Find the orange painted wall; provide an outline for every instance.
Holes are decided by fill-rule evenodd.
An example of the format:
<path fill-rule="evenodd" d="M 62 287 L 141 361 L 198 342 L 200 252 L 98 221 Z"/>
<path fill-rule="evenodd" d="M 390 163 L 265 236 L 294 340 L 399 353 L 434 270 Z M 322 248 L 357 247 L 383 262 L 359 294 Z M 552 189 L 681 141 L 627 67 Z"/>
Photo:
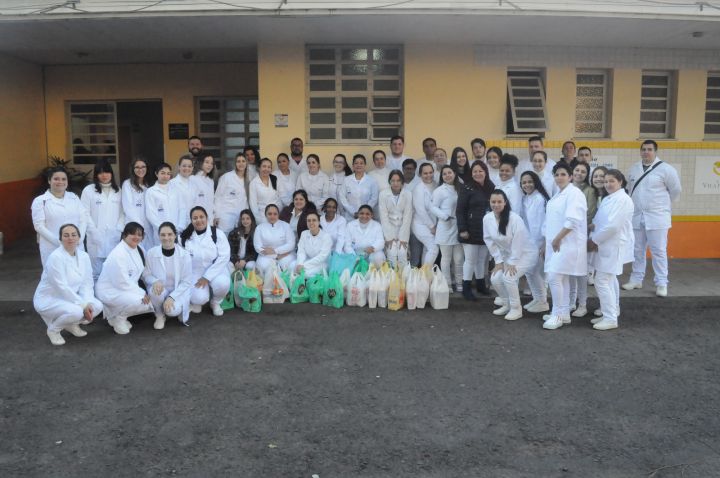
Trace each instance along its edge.
<path fill-rule="evenodd" d="M 674 221 L 672 227 L 669 232 L 668 243 L 668 256 L 671 258 L 720 258 L 720 222 L 684 222 Z"/>
<path fill-rule="evenodd" d="M 28 241 L 35 240 L 34 230 L 32 223 L 30 207 L 33 200 L 38 194 L 41 188 L 41 180 L 37 178 L 9 182 L 0 184 L 0 204 L 9 205 L 3 209 L 0 218 L 0 229 L 4 234 L 4 246 L 8 247 L 21 238 Z"/>

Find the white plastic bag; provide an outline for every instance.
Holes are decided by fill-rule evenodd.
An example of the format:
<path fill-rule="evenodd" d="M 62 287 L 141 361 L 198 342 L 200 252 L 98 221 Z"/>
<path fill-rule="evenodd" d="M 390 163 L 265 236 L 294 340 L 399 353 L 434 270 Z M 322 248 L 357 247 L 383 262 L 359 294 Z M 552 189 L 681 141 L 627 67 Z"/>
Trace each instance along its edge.
<path fill-rule="evenodd" d="M 350 303 L 347 304 L 351 306 L 363 307 L 367 305 L 367 298 L 368 286 L 364 275 L 360 272 L 356 272 L 351 276 L 350 287 Z"/>
<path fill-rule="evenodd" d="M 427 276 L 422 269 L 417 268 L 413 271 L 416 277 L 417 283 L 416 288 L 417 286 L 416 308 L 420 309 L 424 309 L 427 302 L 429 298 L 430 292 L 430 286 L 431 282 L 429 281 Z"/>
<path fill-rule="evenodd" d="M 267 304 L 278 303 L 282 303 L 290 297 L 289 287 L 280 276 L 277 268 L 273 267 L 270 272 L 266 275 L 266 279 L 263 284 L 262 294 L 263 298 L 263 303 Z"/>
<path fill-rule="evenodd" d="M 394 271 L 390 269 L 385 272 L 379 274 L 379 286 L 378 291 L 377 306 L 381 308 L 388 308 L 388 291 L 391 280 L 394 275 Z"/>
<path fill-rule="evenodd" d="M 345 300 L 347 305 L 350 305 L 350 284 L 351 274 L 349 269 L 344 269 L 340 276 L 340 280 L 343 287 L 343 292 Z"/>
<path fill-rule="evenodd" d="M 380 276 L 380 272 L 374 269 L 371 269 L 368 274 L 368 294 L 367 299 L 368 307 L 372 309 L 376 308 L 378 304 L 378 294 L 382 286 L 382 280 Z"/>
<path fill-rule="evenodd" d="M 448 309 L 449 305 L 449 298 L 450 290 L 447 281 L 439 268 L 436 264 L 433 268 L 433 279 L 430 288 L 430 301 L 432 309 Z"/>
<path fill-rule="evenodd" d="M 417 287 L 418 283 L 417 274 L 415 270 L 411 270 L 407 277 L 405 289 L 406 289 L 406 303 L 408 310 L 413 310 L 416 308 L 417 300 Z"/>

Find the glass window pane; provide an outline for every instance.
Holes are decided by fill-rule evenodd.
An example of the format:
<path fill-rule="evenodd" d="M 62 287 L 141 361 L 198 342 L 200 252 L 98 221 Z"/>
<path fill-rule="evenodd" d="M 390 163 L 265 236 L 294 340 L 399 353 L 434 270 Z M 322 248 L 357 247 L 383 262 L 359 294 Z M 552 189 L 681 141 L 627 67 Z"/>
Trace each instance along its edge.
<path fill-rule="evenodd" d="M 513 77 L 511 80 L 511 87 L 531 87 L 535 88 L 539 87 L 539 79 L 530 77 L 531 78 L 522 78 Z"/>
<path fill-rule="evenodd" d="M 342 80 L 342 91 L 367 91 L 367 80 Z"/>
<path fill-rule="evenodd" d="M 716 124 L 718 125 L 705 125 L 704 133 L 707 135 L 716 135 L 720 134 L 720 124 Z"/>
<path fill-rule="evenodd" d="M 602 97 L 604 88 L 602 87 L 590 87 L 578 86 L 576 89 L 577 96 L 590 97 Z"/>
<path fill-rule="evenodd" d="M 332 49 L 328 49 L 314 48 L 310 49 L 309 56 L 310 60 L 326 60 L 330 61 L 335 60 L 335 50 L 331 48 Z"/>
<path fill-rule="evenodd" d="M 640 132 L 646 134 L 665 134 L 665 123 L 640 123 Z"/>
<path fill-rule="evenodd" d="M 341 71 L 343 75 L 354 76 L 361 75 L 366 75 L 368 71 L 368 64 L 342 64 Z"/>
<path fill-rule="evenodd" d="M 342 108 L 367 108 L 367 97 L 342 97 Z"/>
<path fill-rule="evenodd" d="M 662 122 L 666 121 L 666 113 L 662 111 L 654 112 L 656 111 L 642 111 L 641 114 L 641 121 L 660 121 Z"/>
<path fill-rule="evenodd" d="M 641 102 L 641 109 L 648 110 L 665 110 L 667 106 L 666 100 L 650 100 L 642 99 Z"/>
<path fill-rule="evenodd" d="M 668 85 L 669 77 L 664 75 L 644 75 L 642 78 L 642 85 L 644 86 L 649 85 L 647 86 L 654 85 Z"/>
<path fill-rule="evenodd" d="M 241 110 L 245 108 L 245 101 L 241 99 L 234 99 L 230 100 L 226 100 L 225 102 L 226 109 Z"/>
<path fill-rule="evenodd" d="M 367 113 L 342 113 L 342 124 L 367 124 Z"/>
<path fill-rule="evenodd" d="M 200 126 L 200 132 L 203 133 L 219 133 L 220 129 L 220 125 L 216 123 L 201 123 Z"/>
<path fill-rule="evenodd" d="M 373 60 L 377 61 L 382 60 L 399 60 L 399 49 L 395 48 L 378 48 L 373 50 Z"/>
<path fill-rule="evenodd" d="M 314 97 L 310 99 L 310 108 L 316 109 L 331 108 L 335 108 L 335 97 Z"/>
<path fill-rule="evenodd" d="M 602 121 L 603 117 L 602 111 L 598 110 L 583 110 L 581 111 L 577 111 L 576 116 L 576 120 L 587 121 Z"/>
<path fill-rule="evenodd" d="M 97 123 L 106 123 L 115 124 L 115 116 L 111 114 L 73 114 L 72 117 L 73 120 L 79 120 L 84 122 L 88 124 Z"/>
<path fill-rule="evenodd" d="M 536 129 L 540 130 L 546 128 L 545 120 L 517 120 L 518 128 L 529 129 Z"/>
<path fill-rule="evenodd" d="M 242 148 L 238 149 L 226 149 L 225 157 L 228 158 L 235 158 L 236 155 L 243 152 Z"/>
<path fill-rule="evenodd" d="M 708 112 L 705 116 L 705 122 L 710 123 L 710 122 L 715 123 L 720 123 L 720 113 L 712 113 Z"/>
<path fill-rule="evenodd" d="M 374 96 L 373 101 L 374 107 L 381 108 L 396 108 L 400 107 L 400 97 L 384 97 Z"/>
<path fill-rule="evenodd" d="M 516 114 L 518 118 L 544 118 L 544 111 L 541 109 L 521 109 L 516 109 Z"/>
<path fill-rule="evenodd" d="M 335 80 L 310 80 L 310 91 L 335 91 Z"/>
<path fill-rule="evenodd" d="M 706 104 L 706 109 L 710 111 L 720 111 L 720 101 L 707 101 Z"/>
<path fill-rule="evenodd" d="M 250 136 L 248 142 L 249 145 L 259 147 L 259 137 L 255 136 Z"/>
<path fill-rule="evenodd" d="M 321 139 L 330 140 L 335 139 L 335 128 L 310 128 L 310 138 L 312 139 L 323 140 Z"/>
<path fill-rule="evenodd" d="M 575 127 L 575 131 L 578 133 L 587 133 L 585 134 L 594 133 L 599 134 L 603 132 L 602 129 L 602 123 L 590 123 L 576 122 Z"/>
<path fill-rule="evenodd" d="M 707 98 L 710 99 L 720 99 L 720 89 L 708 89 L 707 92 Z"/>
<path fill-rule="evenodd" d="M 226 112 L 226 121 L 241 122 L 245 121 L 245 113 L 243 112 Z"/>
<path fill-rule="evenodd" d="M 310 113 L 310 123 L 314 125 L 315 124 L 335 124 L 336 117 L 335 113 Z"/>
<path fill-rule="evenodd" d="M 512 88 L 512 93 L 515 98 L 521 97 L 519 98 L 541 98 L 541 91 L 536 88 L 529 89 L 531 88 Z"/>
<path fill-rule="evenodd" d="M 708 76 L 707 81 L 707 86 L 710 87 L 720 87 L 720 75 L 715 74 L 717 75 L 712 76 Z"/>
<path fill-rule="evenodd" d="M 576 108 L 581 108 L 588 109 L 592 108 L 599 109 L 603 108 L 603 98 L 598 98 L 576 97 Z M 530 100 L 521 100 L 524 101 L 532 101 Z"/>
<path fill-rule="evenodd" d="M 259 112 L 249 112 L 249 121 L 254 122 L 258 122 L 259 120 Z"/>
<path fill-rule="evenodd" d="M 581 74 L 577 76 L 577 85 L 604 85 L 604 75 L 586 74 Z"/>
<path fill-rule="evenodd" d="M 217 112 L 201 112 L 200 115 L 200 121 L 217 122 L 221 121 L 220 120 L 220 114 Z"/>
<path fill-rule="evenodd" d="M 71 113 L 99 113 L 114 112 L 114 104 L 110 103 L 74 103 L 76 104 L 71 104 L 70 109 Z"/>
<path fill-rule="evenodd" d="M 250 99 L 248 103 L 248 108 L 251 110 L 258 110 L 259 108 L 259 104 L 257 99 Z"/>
<path fill-rule="evenodd" d="M 373 123 L 400 123 L 400 112 L 373 112 Z"/>
<path fill-rule="evenodd" d="M 226 133 L 244 133 L 245 131 L 245 126 L 244 124 L 232 123 L 227 123 L 229 124 L 225 124 L 225 129 Z"/>
<path fill-rule="evenodd" d="M 399 64 L 374 64 L 373 69 L 375 75 L 390 75 L 395 76 L 399 75 Z"/>
<path fill-rule="evenodd" d="M 373 128 L 373 139 L 388 139 L 394 136 L 399 134 L 399 127 L 382 127 L 380 128 Z"/>
<path fill-rule="evenodd" d="M 227 137 L 225 140 L 225 146 L 229 147 L 233 146 L 238 147 L 244 147 L 245 145 L 245 138 L 240 136 L 236 136 L 234 137 Z"/>
<path fill-rule="evenodd" d="M 400 88 L 400 84 L 399 80 L 374 80 L 374 87 L 376 91 L 398 91 Z"/>
<path fill-rule="evenodd" d="M 310 64 L 309 67 L 309 72 L 311 76 L 335 76 L 335 65 L 331 64 Z"/>
<path fill-rule="evenodd" d="M 217 137 L 207 137 L 203 138 L 203 146 L 215 147 L 219 147 L 221 143 L 220 137 L 215 136 Z"/>
<path fill-rule="evenodd" d="M 361 140 L 367 139 L 367 128 L 342 128 L 342 139 L 356 139 Z"/>
<path fill-rule="evenodd" d="M 341 54 L 342 60 L 349 60 L 364 61 L 368 59 L 368 53 L 367 49 L 343 49 Z"/>
<path fill-rule="evenodd" d="M 259 124 L 255 123 L 250 123 L 248 126 L 248 131 L 251 133 L 259 133 Z"/>
<path fill-rule="evenodd" d="M 667 88 L 656 88 L 642 87 L 642 98 L 667 98 Z"/>

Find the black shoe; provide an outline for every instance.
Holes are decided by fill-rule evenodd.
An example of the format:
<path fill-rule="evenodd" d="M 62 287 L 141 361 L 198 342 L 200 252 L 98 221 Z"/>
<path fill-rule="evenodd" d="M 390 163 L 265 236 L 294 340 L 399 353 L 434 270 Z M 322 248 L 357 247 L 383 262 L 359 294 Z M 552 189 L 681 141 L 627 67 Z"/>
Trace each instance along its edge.
<path fill-rule="evenodd" d="M 472 301 L 476 301 L 477 300 L 472 291 L 471 285 L 471 281 L 463 281 L 463 288 L 462 292 L 463 296 L 466 300 Z"/>
<path fill-rule="evenodd" d="M 486 287 L 485 280 L 483 279 L 476 279 L 476 288 L 477 292 L 483 295 L 490 295 L 490 290 Z"/>

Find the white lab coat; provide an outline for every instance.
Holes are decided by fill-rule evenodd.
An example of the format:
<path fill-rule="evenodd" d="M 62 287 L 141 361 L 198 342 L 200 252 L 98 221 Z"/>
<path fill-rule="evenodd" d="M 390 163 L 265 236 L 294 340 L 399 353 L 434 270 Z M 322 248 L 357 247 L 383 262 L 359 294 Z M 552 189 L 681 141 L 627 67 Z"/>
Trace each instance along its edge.
<path fill-rule="evenodd" d="M 240 178 L 235 171 L 229 171 L 221 176 L 214 197 L 214 207 L 216 216 L 218 219 L 218 226 L 226 235 L 238 225 L 241 210 L 248 209 L 248 190 L 246 190 L 244 178 Z"/>
<path fill-rule="evenodd" d="M 303 173 L 308 172 L 308 168 L 307 161 L 304 155 L 298 164 L 290 155 L 289 160 L 290 169 L 298 176 Z"/>
<path fill-rule="evenodd" d="M 206 210 L 208 218 L 208 224 L 213 224 L 215 216 L 214 207 L 215 184 L 212 178 L 197 173 L 197 174 L 190 177 L 190 183 L 193 195 L 192 207 L 199 206 L 203 207 Z"/>
<path fill-rule="evenodd" d="M 374 247 L 375 253 L 384 251 L 384 240 L 382 228 L 378 222 L 372 219 L 365 225 L 361 225 L 359 218 L 348 223 L 346 231 L 345 253 L 355 253 L 359 255 L 364 255 L 366 247 Z"/>
<path fill-rule="evenodd" d="M 132 185 L 129 179 L 123 182 L 121 189 L 121 193 L 122 207 L 124 216 L 125 224 L 132 222 L 136 222 L 142 225 L 145 231 L 145 238 L 142 243 L 145 249 L 148 249 L 154 245 L 154 238 L 151 226 L 146 217 L 146 199 L 145 197 L 148 186 L 141 185 L 141 191 L 137 191 Z"/>
<path fill-rule="evenodd" d="M 296 243 L 295 233 L 287 222 L 279 220 L 273 224 L 266 222 L 258 225 L 253 236 L 253 244 L 258 255 L 256 263 L 258 269 L 263 276 L 272 265 L 276 265 L 283 269 L 288 268 L 295 260 L 295 254 L 294 254 Z M 263 254 L 262 250 L 267 247 L 274 248 L 275 254 Z M 278 254 L 284 254 L 289 254 L 280 260 L 277 259 Z"/>
<path fill-rule="evenodd" d="M 218 304 L 224 298 L 230 287 L 230 246 L 226 236 L 220 229 L 216 227 L 216 242 L 213 241 L 211 228 L 208 226 L 204 233 L 199 235 L 194 230 L 183 246 L 191 257 L 192 265 L 192 277 L 191 281 L 194 285 L 200 278 L 208 279 L 209 287 L 191 288 L 190 303 L 201 305 L 206 303 L 211 299 L 210 290 L 212 288 L 212 300 Z"/>
<path fill-rule="evenodd" d="M 329 176 L 330 185 L 329 196 L 335 199 L 338 203 L 338 210 L 336 214 L 343 215 L 343 211 L 342 204 L 340 200 L 342 193 L 346 176 L 344 172 L 340 173 L 334 173 Z M 320 209 L 323 205 L 315 205 Z"/>
<path fill-rule="evenodd" d="M 122 196 L 120 191 L 115 191 L 111 188 L 101 188 L 100 194 L 96 191 L 95 184 L 89 184 L 82 190 L 81 200 L 88 211 L 90 219 L 87 231 L 87 243 L 88 253 L 92 259 L 99 258 L 106 258 L 113 249 L 119 242 L 125 223 L 122 205 Z M 94 272 L 99 275 L 99 267 Z"/>
<path fill-rule="evenodd" d="M 420 178 L 418 176 L 414 176 L 412 180 L 408 183 L 404 183 L 403 188 L 403 190 L 406 190 L 412 195 L 416 186 L 422 182 Z"/>
<path fill-rule="evenodd" d="M 302 265 L 305 271 L 305 277 L 312 277 L 326 269 L 328 265 L 328 260 L 332 251 L 332 239 L 327 233 L 322 230 L 315 236 L 308 230 L 304 230 L 301 235 L 298 243 L 297 256 L 297 265 Z"/>
<path fill-rule="evenodd" d="M 546 200 L 538 191 L 534 191 L 529 195 L 524 195 L 522 200 L 523 206 L 522 211 L 522 215 L 531 240 L 538 249 L 544 244 L 543 227 L 545 221 L 546 209 Z"/>
<path fill-rule="evenodd" d="M 392 155 L 389 151 L 386 157 L 386 166 L 389 171 L 396 170 L 402 171 L 402 164 L 408 157 L 404 155 L 404 154 L 397 158 Z"/>
<path fill-rule="evenodd" d="M 390 188 L 388 180 L 391 169 L 387 167 L 379 169 L 374 169 L 368 173 L 375 181 L 378 187 L 379 194 L 380 193 L 385 190 L 389 190 Z"/>
<path fill-rule="evenodd" d="M 534 265 L 538 258 L 538 251 L 529 235 L 521 216 L 511 211 L 505 235 L 501 234 L 499 230 L 499 224 L 493 211 L 486 213 L 483 219 L 483 235 L 485 243 L 496 264 L 502 263 L 515 266 L 526 270 Z"/>
<path fill-rule="evenodd" d="M 280 198 L 277 190 L 272 187 L 272 181 L 268 177 L 268 184 L 265 185 L 259 175 L 250 182 L 249 201 L 249 206 L 255 217 L 258 224 L 264 223 L 266 222 L 265 211 L 266 206 L 270 204 L 275 204 L 276 206 L 280 204 Z"/>
<path fill-rule="evenodd" d="M 500 182 L 499 169 L 493 168 L 492 167 L 488 165 L 488 171 L 490 180 L 496 185 Z"/>
<path fill-rule="evenodd" d="M 193 206 L 194 208 L 195 194 L 190 179 L 191 178 L 186 178 L 178 174 L 168 182 L 170 189 L 174 190 L 175 194 L 178 213 L 176 226 L 179 232 L 183 230 L 190 224 L 190 211 Z"/>
<path fill-rule="evenodd" d="M 457 192 L 453 186 L 446 184 L 442 184 L 433 191 L 431 209 L 432 213 L 437 219 L 437 223 L 435 237 L 435 243 L 442 246 L 459 244 L 457 223 L 456 212 L 458 196 Z"/>
<path fill-rule="evenodd" d="M 634 203 L 633 227 L 636 229 L 655 230 L 671 228 L 671 203 L 680 196 L 682 189 L 680 179 L 675 168 L 666 163 L 661 164 L 651 171 L 640 183 L 635 190 L 635 183 L 644 173 L 641 160 L 632 166 L 628 174 L 628 190 Z M 651 167 L 661 160 L 657 156 Z"/>
<path fill-rule="evenodd" d="M 344 215 L 347 220 L 352 221 L 360 206 L 367 204 L 375 210 L 376 209 L 379 196 L 379 192 L 376 181 L 366 173 L 359 181 L 354 174 L 345 177 L 342 190 L 339 200 L 343 206 Z"/>
<path fill-rule="evenodd" d="M 432 212 L 432 194 L 436 187 L 434 183 L 428 185 L 422 182 L 416 186 L 413 195 L 413 208 L 414 212 L 413 216 L 412 227 L 413 234 L 417 235 L 416 229 L 421 226 L 429 230 L 436 226 L 437 219 Z"/>
<path fill-rule="evenodd" d="M 145 197 L 146 205 L 145 211 L 147 220 L 151 227 L 151 231 L 146 231 L 146 234 L 152 234 L 154 244 L 159 244 L 158 228 L 164 222 L 170 222 L 174 224 L 180 234 L 180 223 L 177 191 L 168 184 L 164 185 L 157 183 L 146 191 Z"/>
<path fill-rule="evenodd" d="M 124 318 L 154 311 L 152 305 L 141 303 L 147 292 L 139 286 L 138 282 L 144 272 L 145 267 L 137 249 L 133 249 L 124 241 L 120 241 L 107 257 L 95 287 L 96 296 L 104 305 L 106 319 L 110 321 L 118 318 Z"/>
<path fill-rule="evenodd" d="M 496 187 L 504 192 L 508 198 L 512 211 L 522 216 L 522 202 L 523 194 L 515 176 L 507 181 L 495 183 Z"/>
<path fill-rule="evenodd" d="M 76 256 L 71 256 L 63 247 L 59 247 L 49 254 L 39 283 L 33 298 L 33 304 L 36 311 L 46 323 L 50 331 L 58 332 L 67 326 L 79 323 L 83 318 L 83 310 L 89 303 L 92 307 L 94 316 L 99 315 L 103 309 L 102 304 L 94 296 L 92 268 L 88 254 L 80 250 L 76 250 Z"/>
<path fill-rule="evenodd" d="M 623 264 L 633 261 L 634 237 L 632 222 L 634 207 L 633 201 L 626 193 L 623 188 L 607 196 L 603 199 L 593 221 L 595 227 L 589 238 L 599 247 L 597 253 L 593 255 L 593 265 L 596 271 L 620 275 L 623 271 Z"/>
<path fill-rule="evenodd" d="M 526 171 L 533 171 L 533 166 L 530 158 L 528 158 L 520 161 L 518 167 L 516 168 L 516 172 L 515 177 L 518 178 Z M 550 158 L 548 158 L 546 163 L 545 170 L 549 170 L 552 176 L 552 170 L 556 163 L 556 161 Z M 550 191 L 547 192 L 550 194 Z"/>
<path fill-rule="evenodd" d="M 319 171 L 316 175 L 312 175 L 308 172 L 303 173 L 298 176 L 296 184 L 296 190 L 304 189 L 308 195 L 309 200 L 315 204 L 317 208 L 321 208 L 326 200 L 330 195 L 330 180 L 326 173 Z"/>
<path fill-rule="evenodd" d="M 272 173 L 277 179 L 277 188 L 280 201 L 278 205 L 281 210 L 285 207 L 293 203 L 293 194 L 296 189 L 297 179 L 297 174 L 292 170 L 290 170 L 288 175 L 285 175 L 278 169 Z"/>
<path fill-rule="evenodd" d="M 546 166 L 541 175 L 538 171 L 531 170 L 538 175 L 549 197 L 555 196 L 559 190 L 555 182 L 554 177 L 552 173 L 552 169 Z"/>
<path fill-rule="evenodd" d="M 60 245 L 59 234 L 60 227 L 65 224 L 75 224 L 80 231 L 81 239 L 77 249 L 83 250 L 82 240 L 85 236 L 89 218 L 87 210 L 76 194 L 66 191 L 62 198 L 56 198 L 49 190 L 34 199 L 31 206 L 32 219 L 34 227 L 38 235 L 38 240 L 42 263 L 44 266 L 50 253 Z"/>
<path fill-rule="evenodd" d="M 322 229 L 331 237 L 333 245 L 333 251 L 339 253 L 344 253 L 345 237 L 347 226 L 347 222 L 345 218 L 336 213 L 335 218 L 330 222 L 328 222 L 324 214 L 321 218 L 320 221 Z"/>
<path fill-rule="evenodd" d="M 378 206 L 380 219 L 385 241 L 392 241 L 396 240 L 407 243 L 409 242 L 410 232 L 413 216 L 412 194 L 404 188 L 399 193 L 396 197 L 390 189 L 385 190 L 380 193 Z"/>
<path fill-rule="evenodd" d="M 547 202 L 544 235 L 546 239 L 545 260 L 545 273 L 552 273 L 579 276 L 587 275 L 587 203 L 584 193 L 572 184 L 568 184 L 565 188 Z M 562 228 L 573 229 L 561 242 L 559 252 L 553 252 L 552 242 Z"/>
<path fill-rule="evenodd" d="M 148 294 L 153 300 L 156 312 L 162 311 L 162 304 L 169 295 L 180 309 L 183 323 L 188 321 L 190 309 L 190 298 L 193 285 L 192 276 L 192 263 L 191 256 L 180 246 L 176 245 L 171 259 L 173 269 L 172 273 L 173 283 L 170 288 L 167 283 L 167 270 L 165 265 L 166 261 L 162 251 L 162 246 L 155 246 L 147 252 L 146 261 L 146 267 L 143 277 Z M 152 290 L 154 285 L 158 280 L 164 284 L 164 292 L 159 296 L 155 296 Z"/>

